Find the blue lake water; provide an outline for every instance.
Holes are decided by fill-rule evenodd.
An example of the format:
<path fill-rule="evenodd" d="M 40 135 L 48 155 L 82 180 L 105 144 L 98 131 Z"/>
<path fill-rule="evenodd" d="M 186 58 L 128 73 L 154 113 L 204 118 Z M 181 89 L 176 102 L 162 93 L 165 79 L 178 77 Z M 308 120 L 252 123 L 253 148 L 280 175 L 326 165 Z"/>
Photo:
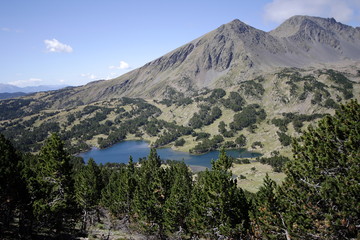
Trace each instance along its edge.
<path fill-rule="evenodd" d="M 115 163 L 128 163 L 129 159 L 129 156 L 132 156 L 135 163 L 140 158 L 147 157 L 150 152 L 150 148 L 148 142 L 144 141 L 124 141 L 105 149 L 93 149 L 87 152 L 79 154 L 84 158 L 85 162 L 87 162 L 89 158 L 93 158 L 98 164 L 104 164 L 108 162 Z M 156 150 L 161 159 L 165 160 L 169 159 L 183 161 L 189 165 L 206 167 L 211 168 L 211 159 L 217 159 L 220 151 L 214 151 L 210 152 L 200 155 L 192 155 L 188 153 L 184 152 L 176 151 L 170 148 L 162 148 Z M 227 155 L 237 158 L 249 158 L 261 156 L 261 154 L 247 151 L 243 149 L 238 150 L 227 150 Z"/>

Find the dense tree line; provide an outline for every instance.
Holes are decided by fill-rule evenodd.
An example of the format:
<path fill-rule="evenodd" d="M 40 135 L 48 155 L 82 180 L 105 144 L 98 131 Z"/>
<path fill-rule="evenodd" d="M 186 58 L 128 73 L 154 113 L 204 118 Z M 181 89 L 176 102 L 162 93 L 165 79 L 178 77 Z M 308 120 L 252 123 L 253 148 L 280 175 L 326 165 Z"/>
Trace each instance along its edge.
<path fill-rule="evenodd" d="M 218 149 L 221 147 L 221 143 L 225 140 L 224 139 L 221 135 L 216 135 L 211 138 L 212 139 L 206 138 L 202 139 L 202 141 L 197 144 L 194 148 L 190 149 L 190 153 L 201 154 L 199 153 L 204 153 Z"/>
<path fill-rule="evenodd" d="M 92 139 L 94 136 L 102 134 L 109 137 L 97 139 L 100 147 L 106 147 L 124 139 L 128 133 L 134 133 L 138 131 L 140 127 L 146 125 L 150 117 L 155 116 L 161 112 L 158 108 L 141 99 L 123 98 L 116 107 L 107 107 L 92 105 L 86 106 L 81 110 L 68 114 L 65 122 L 60 125 L 55 119 L 48 119 L 44 121 L 38 126 L 34 126 L 35 121 L 51 117 L 59 113 L 58 111 L 52 112 L 43 112 L 24 121 L 20 120 L 5 124 L 0 129 L 4 136 L 11 140 L 17 149 L 27 152 L 35 152 L 39 151 L 44 140 L 48 137 L 51 132 L 61 132 L 61 137 L 65 142 L 68 149 L 71 153 L 76 153 L 87 150 L 91 147 L 87 145 L 86 141 Z M 31 103 L 17 100 L 8 106 L 0 104 L 0 109 L 2 106 L 8 108 L 3 110 L 14 115 L 16 111 L 20 111 Z M 114 120 L 104 120 L 113 112 L 117 114 Z M 129 105 L 131 110 L 125 111 L 123 106 Z M 32 111 L 36 111 L 37 107 L 31 106 Z M 21 113 L 18 117 L 22 116 Z"/>
<path fill-rule="evenodd" d="M 264 93 L 265 91 L 265 90 L 262 84 L 260 83 L 263 79 L 261 77 L 256 79 L 258 81 L 252 80 L 251 80 L 240 83 L 240 89 L 245 95 L 258 98 L 260 99 Z"/>
<path fill-rule="evenodd" d="M 219 130 L 220 133 L 225 137 L 232 137 L 234 136 L 234 132 L 230 130 L 230 131 L 226 128 L 227 126 L 224 121 L 221 121 L 218 126 Z"/>
<path fill-rule="evenodd" d="M 215 104 L 221 102 L 223 97 L 226 95 L 226 91 L 222 89 L 218 88 L 216 89 L 211 90 L 209 89 L 204 89 L 201 93 L 202 96 L 197 96 L 193 99 L 197 102 L 202 102 L 206 104 Z M 208 94 L 210 94 L 206 97 L 204 96 Z"/>
<path fill-rule="evenodd" d="M 271 123 L 278 127 L 281 132 L 286 132 L 288 129 L 288 125 L 289 123 L 293 123 L 294 128 L 297 132 L 301 132 L 301 127 L 303 126 L 303 122 L 313 121 L 313 120 L 324 117 L 326 115 L 322 114 L 314 114 L 310 115 L 293 113 L 283 113 L 283 118 L 276 118 L 272 119 Z"/>
<path fill-rule="evenodd" d="M 7 128 L 2 131 L 3 135 L 9 139 L 14 142 L 17 149 L 23 151 L 39 151 L 41 147 L 41 142 L 48 137 L 51 132 L 59 132 L 60 128 L 59 124 L 55 122 L 43 122 L 39 127 L 33 127 L 27 131 L 25 130 L 26 126 L 20 123 L 11 127 Z"/>
<path fill-rule="evenodd" d="M 244 99 L 236 92 L 230 92 L 230 94 L 228 98 L 223 100 L 222 102 L 225 107 L 231 109 L 236 112 L 240 111 L 245 104 L 246 103 Z"/>
<path fill-rule="evenodd" d="M 2 100 L 0 103 L 0 112 L 2 113 L 0 117 L 0 120 L 5 120 L 14 119 L 16 118 L 28 116 L 39 112 L 42 108 L 46 106 L 46 102 L 36 102 L 34 105 L 34 99 L 5 99 L 7 100 Z M 29 107 L 31 103 L 33 103 L 30 108 Z M 27 108 L 29 109 L 24 109 Z"/>
<path fill-rule="evenodd" d="M 163 132 L 153 144 L 153 147 L 156 147 L 165 146 L 165 145 L 175 141 L 179 138 L 178 137 L 185 135 L 190 135 L 192 131 L 192 129 L 188 127 L 186 127 L 174 125 L 174 126 L 170 128 L 166 128 L 169 130 Z"/>
<path fill-rule="evenodd" d="M 219 100 L 223 98 L 226 94 L 225 90 L 221 89 L 218 88 L 218 89 L 211 90 L 213 91 L 211 92 L 210 96 L 205 99 L 204 100 L 212 104 L 214 104 L 218 102 L 219 102 Z"/>
<path fill-rule="evenodd" d="M 189 135 L 193 132 L 192 128 L 188 127 L 180 126 L 174 123 L 170 123 L 163 120 L 152 119 L 152 120 L 147 123 L 144 127 L 145 130 L 148 134 L 153 136 L 158 135 L 158 137 L 156 141 L 151 145 L 154 147 L 159 147 L 164 146 L 170 143 L 175 141 L 181 136 L 185 135 Z M 161 135 L 159 132 L 162 131 Z"/>
<path fill-rule="evenodd" d="M 110 130 L 110 126 L 105 124 L 101 124 L 100 122 L 106 119 L 107 115 L 111 112 L 111 109 L 107 108 L 101 108 L 94 106 L 88 106 L 84 108 L 84 114 L 88 114 L 94 112 L 89 109 L 94 110 L 101 109 L 101 111 L 97 111 L 93 117 L 90 117 L 80 121 L 80 123 L 75 125 L 71 128 L 71 130 L 66 131 L 62 134 L 63 138 L 67 140 L 73 138 L 77 138 L 85 140 L 87 140 L 91 139 L 94 135 L 103 134 L 108 134 Z M 70 118 L 71 120 L 71 115 Z"/>
<path fill-rule="evenodd" d="M 278 132 L 280 131 L 276 132 L 278 136 L 278 138 L 280 142 L 283 146 L 289 146 L 291 143 L 291 137 L 283 132 Z"/>
<path fill-rule="evenodd" d="M 181 138 L 179 139 L 174 142 L 174 146 L 183 146 L 184 145 L 186 141 L 185 142 L 184 138 Z"/>
<path fill-rule="evenodd" d="M 332 85 L 331 87 L 336 89 L 343 93 L 343 97 L 347 100 L 352 98 L 353 96 L 353 91 L 352 93 L 353 87 L 353 82 L 350 80 L 343 74 L 339 72 L 330 69 L 325 71 L 325 73 L 329 75 L 330 79 L 331 80 L 339 86 L 334 86 Z"/>
<path fill-rule="evenodd" d="M 69 239 L 76 236 L 76 230 L 86 234 L 89 225 L 101 220 L 100 211 L 109 211 L 114 219 L 122 219 L 123 224 L 160 239 L 193 239 L 197 238 L 216 239 L 354 239 L 360 237 L 360 174 L 360 105 L 354 100 L 339 109 L 334 116 L 327 116 L 320 121 L 317 128 L 310 127 L 300 139 L 294 140 L 293 149 L 294 159 L 290 159 L 282 169 L 287 176 L 282 185 L 278 185 L 267 176 L 264 180 L 264 184 L 256 194 L 245 193 L 237 184 L 230 170 L 232 159 L 222 150 L 217 161 L 212 161 L 212 169 L 201 172 L 194 177 L 187 166 L 182 162 L 162 162 L 153 148 L 148 157 L 135 164 L 130 156 L 128 164 L 113 164 L 99 167 L 92 159 L 86 165 L 77 159 L 72 159 L 64 148 L 64 144 L 56 134 L 50 135 L 37 155 L 24 155 L 16 151 L 10 142 L 0 134 L 0 239 L 24 239 L 32 237 Z M 75 226 L 82 223 L 80 228 Z"/>
<path fill-rule="evenodd" d="M 167 86 L 166 88 L 166 92 L 164 94 L 164 98 L 160 101 L 155 100 L 155 102 L 166 105 L 168 107 L 174 104 L 177 106 L 185 106 L 193 103 L 193 99 L 184 95 L 184 93 L 178 91 L 171 87 Z"/>
<path fill-rule="evenodd" d="M 104 139 L 100 138 L 98 141 L 100 148 L 105 148 L 110 146 L 125 139 L 127 134 L 130 133 L 130 134 L 134 134 L 138 131 L 139 127 L 143 126 L 148 122 L 148 118 L 147 114 L 140 114 L 140 116 L 138 116 L 132 119 L 127 120 L 121 123 L 120 123 L 118 127 L 114 127 L 113 129 L 107 137 L 108 138 Z"/>
<path fill-rule="evenodd" d="M 359 131 L 360 127 L 360 106 L 356 101 L 352 101 L 346 105 L 341 107 L 333 117 L 327 116 L 320 121 L 317 128 L 310 127 L 293 145 L 294 160 L 289 160 L 284 170 L 287 176 L 282 185 L 278 186 L 271 180 L 267 178 L 263 187 L 258 194 L 262 196 L 257 203 L 254 219 L 256 223 L 258 234 L 270 239 L 352 239 L 359 238 L 360 208 L 360 176 L 358 172 L 360 168 L 360 157 L 359 153 L 360 137 Z"/>
<path fill-rule="evenodd" d="M 101 134 L 107 135 L 107 138 L 98 138 L 98 143 L 101 148 L 105 148 L 125 139 L 127 134 L 136 134 L 139 128 L 148 124 L 150 117 L 157 114 L 161 111 L 154 106 L 145 102 L 144 100 L 140 99 L 123 98 L 121 104 L 114 110 L 118 114 L 113 122 L 109 120 L 102 124 L 100 122 L 106 119 L 106 117 L 113 109 L 95 106 L 86 106 L 82 112 L 82 116 L 97 111 L 94 117 L 85 119 L 68 131 L 62 134 L 64 140 L 69 140 L 72 138 L 76 138 L 84 140 L 90 139 L 94 136 Z M 90 148 L 85 144 L 85 149 L 80 146 L 71 146 L 73 152 L 77 152 Z M 121 106 L 131 104 L 131 111 L 125 111 Z"/>
<path fill-rule="evenodd" d="M 193 137 L 197 137 L 194 139 L 197 141 L 201 139 L 208 138 L 211 136 L 209 133 L 203 132 L 195 132 L 195 130 L 192 134 Z"/>
<path fill-rule="evenodd" d="M 323 106 L 329 108 L 337 109 L 339 106 L 331 97 L 330 88 L 334 89 L 342 93 L 342 98 L 336 94 L 336 101 L 340 102 L 343 98 L 347 100 L 353 98 L 353 82 L 346 77 L 343 73 L 335 71 L 330 69 L 326 70 L 322 70 L 317 73 L 320 75 L 327 75 L 329 80 L 335 84 L 328 85 L 321 82 L 317 80 L 315 76 L 310 75 L 306 75 L 302 76 L 296 69 L 286 69 L 276 74 L 280 78 L 287 78 L 290 80 L 285 83 L 290 85 L 290 93 L 292 96 L 296 96 L 296 94 L 301 87 L 298 83 L 303 81 L 303 91 L 298 95 L 298 99 L 303 101 L 307 98 L 310 93 L 312 93 L 311 103 Z"/>
<path fill-rule="evenodd" d="M 205 105 L 203 104 L 199 106 L 200 108 L 199 112 L 194 114 L 190 120 L 189 121 L 189 126 L 195 129 L 197 128 L 201 128 L 203 126 L 209 125 L 215 121 L 217 119 L 221 117 L 222 113 L 221 109 L 219 107 L 215 106 L 211 108 L 211 106 Z"/>
<path fill-rule="evenodd" d="M 246 233 L 249 226 L 248 203 L 242 190 L 237 188 L 236 183 L 228 169 L 232 165 L 224 150 L 217 161 L 213 163 L 213 169 L 200 174 L 197 183 L 193 183 L 191 171 L 183 162 L 169 162 L 168 167 L 164 167 L 155 149 L 152 149 L 148 158 L 140 160 L 140 165 L 135 165 L 130 157 L 129 164 L 112 167 L 99 167 L 91 158 L 86 165 L 71 165 L 70 157 L 64 149 L 63 143 L 58 136 L 54 134 L 46 142 L 39 154 L 21 157 L 6 139 L 1 136 L 0 142 L 2 157 L 1 177 L 8 177 L 1 184 L 1 200 L 8 205 L 2 204 L 0 209 L 3 214 L 0 220 L 1 236 L 11 237 L 11 234 L 20 234 L 24 238 L 30 238 L 31 234 L 39 234 L 59 238 L 67 238 L 69 234 L 74 234 L 75 223 L 81 222 L 81 230 L 86 232 L 88 225 L 95 223 L 100 207 L 109 210 L 114 217 L 123 218 L 135 223 L 138 229 L 144 233 L 162 238 L 175 235 L 186 236 L 235 236 Z M 16 217 L 22 218 L 16 229 L 10 226 Z M 193 187 L 197 187 L 203 191 L 192 191 Z M 239 204 L 243 204 L 245 208 L 238 208 Z M 229 189 L 222 194 L 221 189 Z M 212 212 L 213 216 L 207 214 L 208 210 Z"/>
<path fill-rule="evenodd" d="M 311 104 L 315 105 L 316 104 L 320 105 L 322 102 L 324 97 L 328 98 L 329 97 L 331 96 L 328 90 L 326 89 L 327 87 L 326 85 L 314 79 L 312 81 L 304 83 L 304 91 L 302 95 L 300 96 L 301 100 L 305 100 L 309 92 L 313 92 L 313 96 L 311 100 Z"/>
<path fill-rule="evenodd" d="M 167 106 L 168 107 L 174 104 L 177 106 L 185 106 L 193 103 L 193 99 L 189 97 L 182 97 L 180 98 L 174 99 L 170 99 L 166 98 L 161 100 L 159 103 L 160 103 Z"/>
<path fill-rule="evenodd" d="M 257 160 L 261 163 L 271 165 L 274 171 L 277 172 L 282 172 L 283 169 L 285 165 L 290 159 L 287 157 L 279 155 L 279 151 L 275 151 L 271 153 L 271 157 L 261 157 Z"/>
<path fill-rule="evenodd" d="M 247 141 L 246 137 L 242 134 L 235 139 L 235 144 L 236 142 L 238 148 L 243 147 L 245 146 Z"/>
<path fill-rule="evenodd" d="M 231 129 L 236 130 L 241 130 L 245 128 L 253 125 L 257 123 L 258 122 L 262 121 L 266 118 L 266 114 L 263 108 L 262 110 L 258 104 L 252 104 L 245 107 L 244 107 L 242 111 L 234 115 L 234 119 L 233 122 L 229 125 Z"/>

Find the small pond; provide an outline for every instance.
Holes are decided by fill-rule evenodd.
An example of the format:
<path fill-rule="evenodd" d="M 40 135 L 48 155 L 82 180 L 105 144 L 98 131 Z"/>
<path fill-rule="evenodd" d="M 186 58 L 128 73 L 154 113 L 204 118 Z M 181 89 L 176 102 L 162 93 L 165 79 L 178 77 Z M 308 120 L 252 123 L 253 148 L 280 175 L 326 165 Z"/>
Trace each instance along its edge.
<path fill-rule="evenodd" d="M 148 142 L 139 140 L 141 141 L 124 141 L 105 149 L 97 149 L 95 148 L 87 152 L 79 154 L 87 162 L 89 158 L 93 158 L 98 164 L 104 164 L 108 162 L 115 163 L 128 163 L 129 159 L 129 156 L 132 156 L 135 163 L 140 158 L 147 157 L 150 152 L 150 148 Z M 211 168 L 211 159 L 217 159 L 220 151 L 214 151 L 210 152 L 200 155 L 194 155 L 184 152 L 176 151 L 170 148 L 161 148 L 157 150 L 158 155 L 164 160 L 170 159 L 171 160 L 175 160 L 184 161 L 187 165 L 196 166 L 206 167 Z M 238 150 L 228 150 L 226 151 L 228 155 L 237 158 L 252 158 L 257 157 L 262 155 L 258 153 L 249 152 L 244 149 Z"/>

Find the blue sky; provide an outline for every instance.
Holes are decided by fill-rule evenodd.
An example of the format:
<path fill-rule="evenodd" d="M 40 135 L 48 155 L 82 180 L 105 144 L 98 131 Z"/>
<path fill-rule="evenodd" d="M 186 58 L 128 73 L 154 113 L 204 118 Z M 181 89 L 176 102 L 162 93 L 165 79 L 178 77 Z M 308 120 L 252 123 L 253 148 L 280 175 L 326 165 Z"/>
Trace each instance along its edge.
<path fill-rule="evenodd" d="M 71 85 L 80 85 L 99 79 L 110 79 L 121 75 L 163 55 L 168 52 L 234 19 L 238 19 L 252 26 L 265 31 L 272 30 L 289 17 L 297 14 L 327 17 L 333 17 L 338 21 L 355 27 L 360 25 L 360 0 L 199 0 L 60 0 L 0 0 L 0 83 L 6 83 L 19 86 L 56 85 L 62 84 Z"/>

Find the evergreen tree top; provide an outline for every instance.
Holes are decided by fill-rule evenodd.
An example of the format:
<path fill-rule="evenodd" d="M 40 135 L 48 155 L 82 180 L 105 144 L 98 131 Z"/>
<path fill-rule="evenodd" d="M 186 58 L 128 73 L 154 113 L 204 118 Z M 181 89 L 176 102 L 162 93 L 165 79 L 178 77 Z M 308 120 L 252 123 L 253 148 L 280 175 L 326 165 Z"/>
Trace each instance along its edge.
<path fill-rule="evenodd" d="M 233 164 L 232 158 L 226 155 L 226 152 L 224 148 L 222 148 L 219 154 L 219 156 L 218 160 L 214 161 L 214 160 L 211 162 L 213 171 L 214 170 L 219 170 L 228 171 L 232 166 L 232 162 Z"/>

